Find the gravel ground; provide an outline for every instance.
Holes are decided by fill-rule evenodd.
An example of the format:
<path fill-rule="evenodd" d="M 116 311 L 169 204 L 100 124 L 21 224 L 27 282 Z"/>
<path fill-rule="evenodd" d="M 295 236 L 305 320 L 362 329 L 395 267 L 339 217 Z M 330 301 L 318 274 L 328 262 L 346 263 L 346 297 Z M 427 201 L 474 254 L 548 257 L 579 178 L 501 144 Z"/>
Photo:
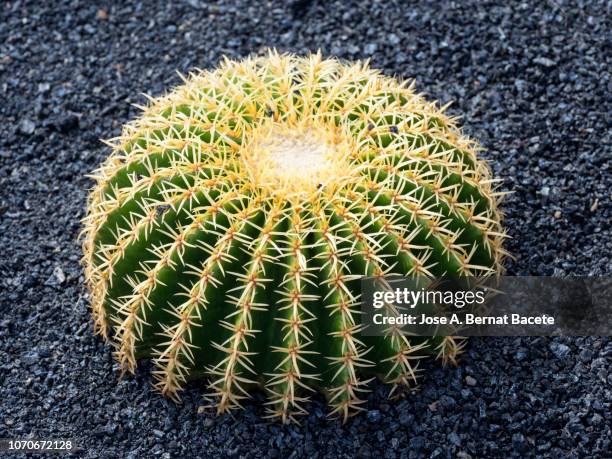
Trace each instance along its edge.
<path fill-rule="evenodd" d="M 200 409 L 202 387 L 194 383 L 185 393 L 183 405 L 174 405 L 151 390 L 148 364 L 134 377 L 119 379 L 109 347 L 93 335 L 79 262 L 80 248 L 77 239 L 89 181 L 85 176 L 109 153 L 98 139 L 118 135 L 121 125 L 138 113 L 130 104 L 145 102 L 140 93 L 159 94 L 180 81 L 175 71 L 215 65 L 223 54 L 238 58 L 267 46 L 301 53 L 316 49 L 345 58 L 368 58 L 387 73 L 417 79 L 418 89 L 443 102 L 455 101 L 451 112 L 462 115 L 466 131 L 482 141 L 496 174 L 505 179 L 504 188 L 514 191 L 504 205 L 511 239 L 507 246 L 517 259 L 509 263 L 510 274 L 611 274 L 612 268 L 610 138 L 610 3 L 605 1 L 501 1 L 429 2 L 295 1 L 284 6 L 248 1 L 212 3 L 196 0 L 169 2 L 84 2 L 59 0 L 51 2 L 7 1 L 0 8 L 0 280 L 0 437 L 74 437 L 84 449 L 79 455 L 90 457 L 457 457 L 610 457 L 612 404 L 612 342 L 607 338 L 524 338 L 472 339 L 458 369 L 427 363 L 419 389 L 402 401 L 387 401 L 387 387 L 373 385 L 366 412 L 343 425 L 325 417 L 325 404 L 317 397 L 301 426 L 282 426 L 262 421 L 261 395 L 242 412 L 218 418 Z"/>

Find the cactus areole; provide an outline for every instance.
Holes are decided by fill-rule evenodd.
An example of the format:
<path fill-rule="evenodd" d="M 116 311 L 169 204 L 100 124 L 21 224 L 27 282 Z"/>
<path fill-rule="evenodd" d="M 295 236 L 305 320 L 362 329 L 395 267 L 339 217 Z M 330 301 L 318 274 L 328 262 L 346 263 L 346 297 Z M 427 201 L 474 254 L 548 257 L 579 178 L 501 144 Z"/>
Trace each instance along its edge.
<path fill-rule="evenodd" d="M 182 387 L 193 378 L 205 377 L 219 413 L 238 407 L 257 386 L 267 392 L 269 415 L 286 421 L 306 412 L 309 394 L 317 390 L 326 396 L 332 413 L 345 418 L 359 408 L 368 381 L 376 377 L 396 387 L 411 384 L 417 373 L 417 359 L 428 354 L 453 362 L 462 345 L 457 339 L 436 337 L 415 339 L 393 333 L 383 337 L 360 337 L 360 277 L 392 274 L 429 276 L 494 274 L 502 271 L 504 233 L 490 169 L 477 155 L 478 145 L 461 134 L 454 121 L 407 86 L 360 63 L 345 63 L 315 55 L 300 57 L 270 52 L 267 56 L 223 63 L 214 71 L 197 71 L 169 94 L 151 100 L 141 116 L 125 126 L 120 137 L 109 142 L 113 151 L 92 177 L 97 181 L 89 197 L 84 233 L 84 262 L 96 330 L 114 344 L 116 358 L 124 371 L 133 372 L 140 357 L 153 359 L 157 390 L 178 401 Z"/>

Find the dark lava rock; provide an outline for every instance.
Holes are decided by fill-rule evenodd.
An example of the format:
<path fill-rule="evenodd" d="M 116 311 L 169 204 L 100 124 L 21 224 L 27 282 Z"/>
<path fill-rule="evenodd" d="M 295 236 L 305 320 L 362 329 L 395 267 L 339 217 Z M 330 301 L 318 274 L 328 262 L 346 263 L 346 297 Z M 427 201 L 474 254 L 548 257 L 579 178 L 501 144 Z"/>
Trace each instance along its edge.
<path fill-rule="evenodd" d="M 381 414 L 379 410 L 370 410 L 372 411 L 368 411 L 367 416 L 368 421 L 372 423 L 377 423 L 379 422 L 381 418 Z"/>
<path fill-rule="evenodd" d="M 59 132 L 66 133 L 79 126 L 79 119 L 77 115 L 73 114 L 61 115 L 63 116 L 58 117 L 54 123 L 54 125 Z"/>
<path fill-rule="evenodd" d="M 566 345 L 561 343 L 553 342 L 552 342 L 549 347 L 550 349 L 556 357 L 561 359 L 564 358 L 570 353 L 571 349 Z"/>

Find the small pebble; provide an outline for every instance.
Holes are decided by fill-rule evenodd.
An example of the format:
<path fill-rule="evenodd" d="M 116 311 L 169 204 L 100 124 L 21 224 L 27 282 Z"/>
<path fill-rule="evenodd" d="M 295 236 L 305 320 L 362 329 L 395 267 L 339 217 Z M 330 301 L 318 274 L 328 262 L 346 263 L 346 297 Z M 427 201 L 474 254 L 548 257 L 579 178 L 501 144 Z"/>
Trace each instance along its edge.
<path fill-rule="evenodd" d="M 555 342 L 552 342 L 549 346 L 550 349 L 556 357 L 560 358 L 564 358 L 565 357 L 570 353 L 570 349 L 567 345 Z"/>
<path fill-rule="evenodd" d="M 32 134 L 35 130 L 36 126 L 34 122 L 28 119 L 23 119 L 25 120 L 22 120 L 19 126 L 20 132 L 24 134 L 28 135 Z"/>

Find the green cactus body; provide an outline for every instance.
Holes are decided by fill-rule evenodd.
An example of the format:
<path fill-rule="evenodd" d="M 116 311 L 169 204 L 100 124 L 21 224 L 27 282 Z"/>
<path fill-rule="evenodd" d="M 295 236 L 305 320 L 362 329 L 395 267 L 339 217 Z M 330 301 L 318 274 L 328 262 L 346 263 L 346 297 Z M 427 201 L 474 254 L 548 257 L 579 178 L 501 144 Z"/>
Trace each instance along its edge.
<path fill-rule="evenodd" d="M 270 415 L 286 421 L 303 412 L 310 390 L 323 391 L 335 413 L 345 417 L 359 407 L 367 378 L 376 377 L 396 385 L 409 384 L 415 377 L 417 358 L 430 353 L 452 362 L 462 345 L 451 337 L 410 340 L 395 331 L 384 337 L 360 337 L 360 277 L 392 274 L 429 276 L 501 273 L 503 229 L 490 170 L 476 155 L 477 146 L 461 134 L 452 120 L 406 86 L 361 64 L 345 64 L 316 55 L 302 58 L 271 52 L 268 57 L 226 62 L 215 71 L 195 73 L 169 95 L 152 100 L 141 117 L 125 126 L 121 136 L 110 143 L 114 151 L 93 176 L 97 183 L 89 198 L 84 234 L 84 262 L 96 329 L 114 344 L 116 357 L 124 370 L 133 372 L 140 357 L 153 358 L 158 390 L 175 399 L 188 379 L 207 376 L 220 413 L 239 405 L 253 387 L 263 387 L 268 394 Z"/>

